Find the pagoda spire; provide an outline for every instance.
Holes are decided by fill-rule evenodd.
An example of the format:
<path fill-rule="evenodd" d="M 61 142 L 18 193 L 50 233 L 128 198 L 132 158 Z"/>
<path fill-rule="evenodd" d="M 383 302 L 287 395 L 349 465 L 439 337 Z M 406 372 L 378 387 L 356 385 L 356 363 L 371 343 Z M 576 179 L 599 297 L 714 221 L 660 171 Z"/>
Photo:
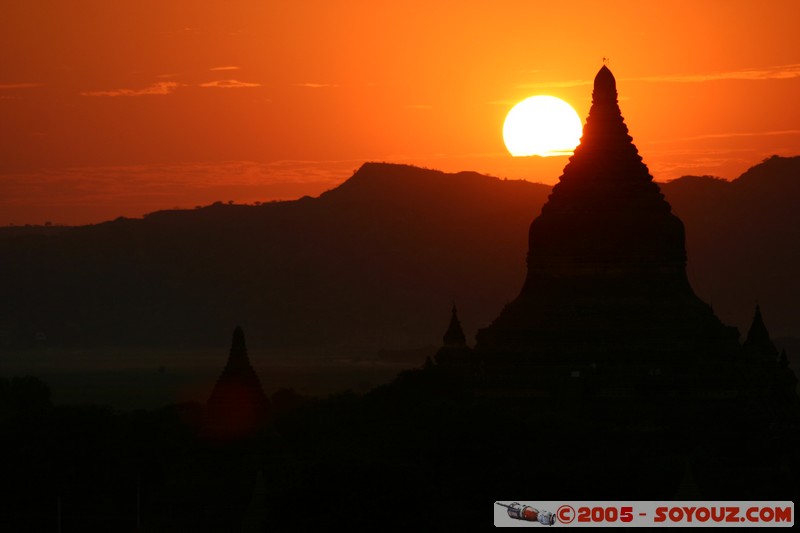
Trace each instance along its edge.
<path fill-rule="evenodd" d="M 466 347 L 466 339 L 464 333 L 457 315 L 457 309 L 454 302 L 452 307 L 450 324 L 443 338 L 443 345 L 447 347 Z"/>
<path fill-rule="evenodd" d="M 238 372 L 247 371 L 247 369 L 252 369 L 248 356 L 245 341 L 244 333 L 241 326 L 236 326 L 233 332 L 231 346 L 224 373 Z"/>
<path fill-rule="evenodd" d="M 473 352 L 467 345 L 465 336 L 457 314 L 457 309 L 454 303 L 451 310 L 451 317 L 449 325 L 443 337 L 443 346 L 438 350 L 433 359 L 437 365 L 442 366 L 458 373 L 465 373 L 469 374 L 472 370 L 471 366 L 473 362 L 472 358 Z"/>
<path fill-rule="evenodd" d="M 760 358 L 772 361 L 776 361 L 778 357 L 778 351 L 771 339 L 762 317 L 759 304 L 756 304 L 754 316 L 745 341 L 743 345 L 745 352 Z"/>
<path fill-rule="evenodd" d="M 661 272 L 681 273 L 685 271 L 686 259 L 684 228 L 682 222 L 675 216 L 634 145 L 618 104 L 616 81 L 608 66 L 603 66 L 595 77 L 591 108 L 584 127 L 581 141 L 570 158 L 540 215 L 532 224 L 530 228 L 528 262 L 529 274 L 540 276 L 564 275 L 564 267 L 585 272 L 602 264 L 607 272 L 612 268 L 617 271 L 638 272 L 655 269 Z"/>

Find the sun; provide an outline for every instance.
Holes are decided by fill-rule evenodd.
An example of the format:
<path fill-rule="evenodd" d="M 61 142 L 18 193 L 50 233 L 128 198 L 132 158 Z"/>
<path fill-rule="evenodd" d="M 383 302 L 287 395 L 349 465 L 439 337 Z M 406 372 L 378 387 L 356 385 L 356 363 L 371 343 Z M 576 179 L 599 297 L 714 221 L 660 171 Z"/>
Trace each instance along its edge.
<path fill-rule="evenodd" d="M 506 147 L 512 156 L 529 156 L 536 155 L 544 157 L 548 156 L 571 155 L 575 147 L 579 144 L 582 131 L 582 123 L 576 111 L 566 102 L 553 96 L 540 95 L 527 98 L 514 106 L 507 114 L 503 128 L 503 137 Z"/>

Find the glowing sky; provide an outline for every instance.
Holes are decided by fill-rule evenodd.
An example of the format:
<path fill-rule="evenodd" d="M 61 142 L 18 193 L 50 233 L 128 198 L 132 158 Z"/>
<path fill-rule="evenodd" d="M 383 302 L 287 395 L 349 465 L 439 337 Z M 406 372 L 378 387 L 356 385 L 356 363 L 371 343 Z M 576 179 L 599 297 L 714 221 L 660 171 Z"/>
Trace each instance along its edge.
<path fill-rule="evenodd" d="M 0 33 L 0 224 L 93 222 L 173 207 L 191 207 L 219 200 L 249 202 L 317 194 L 342 182 L 364 161 L 398 161 L 451 171 L 475 170 L 498 176 L 554 183 L 567 158 L 511 158 L 503 146 L 502 123 L 511 105 L 534 94 L 550 94 L 568 101 L 584 120 L 590 104 L 591 82 L 606 56 L 617 79 L 621 107 L 635 142 L 657 181 L 689 174 L 710 174 L 732 179 L 767 156 L 800 154 L 800 48 L 797 33 L 800 5 L 795 1 L 571 2 L 506 1 L 486 2 L 364 2 L 229 0 L 15 0 L 4 5 Z"/>

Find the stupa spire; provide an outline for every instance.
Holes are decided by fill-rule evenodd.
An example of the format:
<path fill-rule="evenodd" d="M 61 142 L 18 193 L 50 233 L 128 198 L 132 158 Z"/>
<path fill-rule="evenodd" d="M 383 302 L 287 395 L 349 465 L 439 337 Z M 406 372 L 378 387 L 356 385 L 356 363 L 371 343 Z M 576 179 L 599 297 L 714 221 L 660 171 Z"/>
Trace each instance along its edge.
<path fill-rule="evenodd" d="M 242 327 L 237 325 L 233 332 L 231 346 L 225 369 L 227 371 L 241 371 L 249 368 L 252 369 L 248 356 L 245 341 L 244 333 Z"/>
<path fill-rule="evenodd" d="M 745 341 L 743 345 L 746 352 L 761 358 L 774 361 L 778 358 L 778 351 L 771 339 L 763 319 L 760 309 L 760 305 L 756 304 L 754 316 Z"/>
<path fill-rule="evenodd" d="M 462 347 L 466 346 L 466 339 L 464 333 L 457 315 L 457 309 L 454 303 L 451 312 L 451 318 L 448 329 L 443 337 L 443 345 L 449 347 Z"/>
<path fill-rule="evenodd" d="M 595 77 L 592 105 L 584 127 L 582 139 L 566 166 L 540 216 L 531 224 L 528 263 L 531 274 L 550 276 L 556 270 L 563 276 L 565 267 L 585 269 L 615 262 L 617 270 L 667 269 L 684 272 L 686 261 L 683 224 L 673 214 L 632 141 L 618 105 L 615 79 L 608 66 L 603 66 Z"/>
<path fill-rule="evenodd" d="M 474 370 L 472 367 L 473 362 L 472 351 L 467 345 L 465 336 L 457 314 L 457 310 L 454 303 L 451 310 L 451 317 L 449 325 L 443 337 L 443 345 L 437 352 L 434 357 L 434 361 L 441 366 L 457 373 L 466 373 L 468 374 Z"/>

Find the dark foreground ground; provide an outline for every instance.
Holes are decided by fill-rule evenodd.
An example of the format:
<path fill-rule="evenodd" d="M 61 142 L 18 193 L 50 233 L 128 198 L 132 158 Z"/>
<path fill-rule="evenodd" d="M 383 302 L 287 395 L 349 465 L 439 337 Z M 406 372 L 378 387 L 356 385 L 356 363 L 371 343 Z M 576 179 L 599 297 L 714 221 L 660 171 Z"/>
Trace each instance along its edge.
<path fill-rule="evenodd" d="M 284 388 L 272 395 L 269 423 L 247 438 L 228 441 L 204 437 L 202 405 L 189 403 L 148 411 L 118 412 L 99 407 L 53 407 L 47 386 L 35 377 L 3 381 L 0 433 L 4 485 L 0 514 L 1 531 L 105 531 L 266 531 L 329 527 L 397 529 L 422 526 L 471 528 L 491 525 L 494 500 L 505 497 L 526 500 L 796 500 L 800 494 L 800 449 L 796 427 L 765 425 L 751 416 L 754 406 L 715 409 L 714 415 L 688 416 L 660 400 L 589 402 L 568 390 L 553 399 L 477 396 L 436 368 L 403 372 L 393 382 L 364 393 L 348 392 L 314 400 Z"/>

